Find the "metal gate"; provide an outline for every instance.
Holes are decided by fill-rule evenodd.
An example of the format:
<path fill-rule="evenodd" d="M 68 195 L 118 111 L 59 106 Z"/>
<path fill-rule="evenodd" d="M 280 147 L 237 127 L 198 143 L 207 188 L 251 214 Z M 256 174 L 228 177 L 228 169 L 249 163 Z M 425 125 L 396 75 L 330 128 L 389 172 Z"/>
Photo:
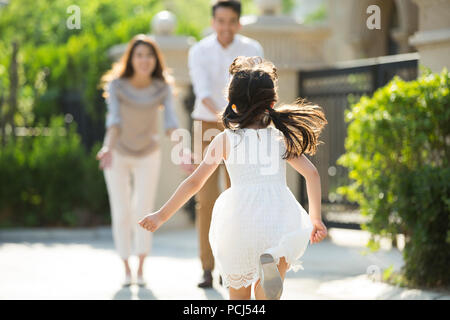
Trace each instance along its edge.
<path fill-rule="evenodd" d="M 418 54 L 405 54 L 395 56 L 381 57 L 364 61 L 355 61 L 346 63 L 346 66 L 336 68 L 311 71 L 302 71 L 298 72 L 299 82 L 299 96 L 322 107 L 329 122 L 319 139 L 325 143 L 318 148 L 317 154 L 309 158 L 319 170 L 322 188 L 322 216 L 327 226 L 358 229 L 365 218 L 360 215 L 357 204 L 349 202 L 335 192 L 338 187 L 350 183 L 347 170 L 343 167 L 336 164 L 337 159 L 345 152 L 344 144 L 347 131 L 347 125 L 344 120 L 344 110 L 365 95 L 371 96 L 379 88 L 384 86 L 396 75 L 408 81 L 417 78 L 418 62 Z M 300 175 L 300 192 L 299 199 L 302 206 L 307 207 L 307 196 L 305 179 Z"/>

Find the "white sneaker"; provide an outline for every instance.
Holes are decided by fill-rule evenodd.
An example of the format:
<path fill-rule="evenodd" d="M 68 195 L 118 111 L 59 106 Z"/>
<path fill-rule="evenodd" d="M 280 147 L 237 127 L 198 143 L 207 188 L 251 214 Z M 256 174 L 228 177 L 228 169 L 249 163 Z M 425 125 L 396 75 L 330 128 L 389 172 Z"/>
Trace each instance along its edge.
<path fill-rule="evenodd" d="M 123 282 L 122 286 L 126 287 L 131 285 L 132 284 L 132 280 L 131 275 L 128 275 L 128 273 L 125 277 L 124 281 Z"/>
<path fill-rule="evenodd" d="M 274 300 L 280 299 L 283 289 L 283 283 L 275 261 L 272 255 L 267 253 L 265 253 L 260 256 L 259 269 L 260 283 L 265 295 L 267 299 Z"/>
<path fill-rule="evenodd" d="M 146 284 L 145 280 L 143 276 L 138 276 L 137 280 L 137 284 L 140 286 L 145 286 Z"/>

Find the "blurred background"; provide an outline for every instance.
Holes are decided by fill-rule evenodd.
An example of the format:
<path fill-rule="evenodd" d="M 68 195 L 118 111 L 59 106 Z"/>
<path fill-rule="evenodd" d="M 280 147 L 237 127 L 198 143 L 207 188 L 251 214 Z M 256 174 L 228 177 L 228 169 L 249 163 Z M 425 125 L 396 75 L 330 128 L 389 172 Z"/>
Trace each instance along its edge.
<path fill-rule="evenodd" d="M 376 236 L 388 237 L 394 247 L 411 246 L 406 261 L 411 263 L 409 276 L 416 283 L 441 286 L 449 283 L 448 267 L 450 238 L 449 105 L 448 67 L 450 60 L 450 1 L 424 0 L 242 0 L 241 34 L 256 39 L 262 44 L 265 54 L 279 69 L 279 101 L 289 103 L 301 96 L 323 107 L 329 122 L 321 138 L 324 143 L 310 160 L 319 168 L 322 184 L 323 216 L 327 227 L 369 231 L 372 236 L 367 243 L 373 249 L 379 248 Z M 134 0 L 124 1 L 102 0 L 1 0 L 0 9 L 0 228 L 4 230 L 33 227 L 86 228 L 109 225 L 111 221 L 104 178 L 95 157 L 104 136 L 106 107 L 99 84 L 101 76 L 124 51 L 127 42 L 138 33 L 150 34 L 156 40 L 175 79 L 177 115 L 183 128 L 190 129 L 194 96 L 187 69 L 188 49 L 210 32 L 210 0 Z M 163 161 L 156 201 L 156 207 L 162 206 L 186 175 L 170 161 L 170 144 L 162 142 Z M 287 175 L 289 187 L 303 206 L 308 206 L 304 179 L 289 166 Z M 192 227 L 194 204 L 192 198 L 167 228 Z M 379 27 L 374 29 L 371 20 L 377 12 L 368 8 L 374 5 L 379 9 Z M 78 11 L 81 18 L 78 25 L 71 20 Z"/>

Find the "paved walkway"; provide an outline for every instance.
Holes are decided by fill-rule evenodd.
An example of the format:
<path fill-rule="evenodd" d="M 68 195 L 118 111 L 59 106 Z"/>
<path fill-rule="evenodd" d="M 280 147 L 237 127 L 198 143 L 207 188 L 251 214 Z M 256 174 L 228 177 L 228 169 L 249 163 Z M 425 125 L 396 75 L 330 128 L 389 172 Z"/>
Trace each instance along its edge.
<path fill-rule="evenodd" d="M 202 273 L 200 263 L 197 257 L 197 240 L 194 227 L 157 232 L 154 236 L 152 255 L 146 260 L 145 273 L 148 284 L 144 289 L 134 285 L 128 288 L 121 288 L 123 266 L 114 249 L 110 227 L 80 230 L 0 230 L 0 299 L 178 299 L 183 300 L 228 299 L 228 292 L 216 282 L 213 289 L 203 290 L 196 287 Z M 401 252 L 396 249 L 385 248 L 375 253 L 361 254 L 365 249 L 364 244 L 368 237 L 367 232 L 341 229 L 329 229 L 330 237 L 320 243 L 309 246 L 302 260 L 305 270 L 300 270 L 296 273 L 291 271 L 287 275 L 282 299 L 450 299 L 450 293 L 401 289 L 371 280 L 367 269 L 378 271 L 393 265 L 396 271 L 403 265 Z M 131 260 L 132 266 L 137 267 L 137 257 Z"/>

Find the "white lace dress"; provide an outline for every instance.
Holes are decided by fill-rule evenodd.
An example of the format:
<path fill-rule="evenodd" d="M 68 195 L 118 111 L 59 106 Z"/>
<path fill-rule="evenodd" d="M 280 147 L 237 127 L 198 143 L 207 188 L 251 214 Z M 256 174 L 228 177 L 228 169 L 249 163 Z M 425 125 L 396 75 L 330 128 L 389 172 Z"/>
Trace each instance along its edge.
<path fill-rule="evenodd" d="M 277 128 L 269 126 L 263 129 L 252 129 L 248 128 L 233 130 L 225 129 L 231 147 L 225 164 L 231 179 L 231 187 L 222 192 L 216 201 L 213 209 L 209 237 L 211 247 L 218 270 L 222 277 L 225 286 L 236 288 L 247 287 L 258 280 L 258 266 L 259 256 L 263 253 L 272 253 L 278 264 L 280 257 L 284 257 L 290 266 L 289 270 L 297 271 L 303 268 L 299 259 L 304 253 L 307 247 L 312 229 L 312 225 L 308 214 L 298 202 L 286 184 L 286 161 L 281 157 L 286 149 L 283 134 Z"/>

